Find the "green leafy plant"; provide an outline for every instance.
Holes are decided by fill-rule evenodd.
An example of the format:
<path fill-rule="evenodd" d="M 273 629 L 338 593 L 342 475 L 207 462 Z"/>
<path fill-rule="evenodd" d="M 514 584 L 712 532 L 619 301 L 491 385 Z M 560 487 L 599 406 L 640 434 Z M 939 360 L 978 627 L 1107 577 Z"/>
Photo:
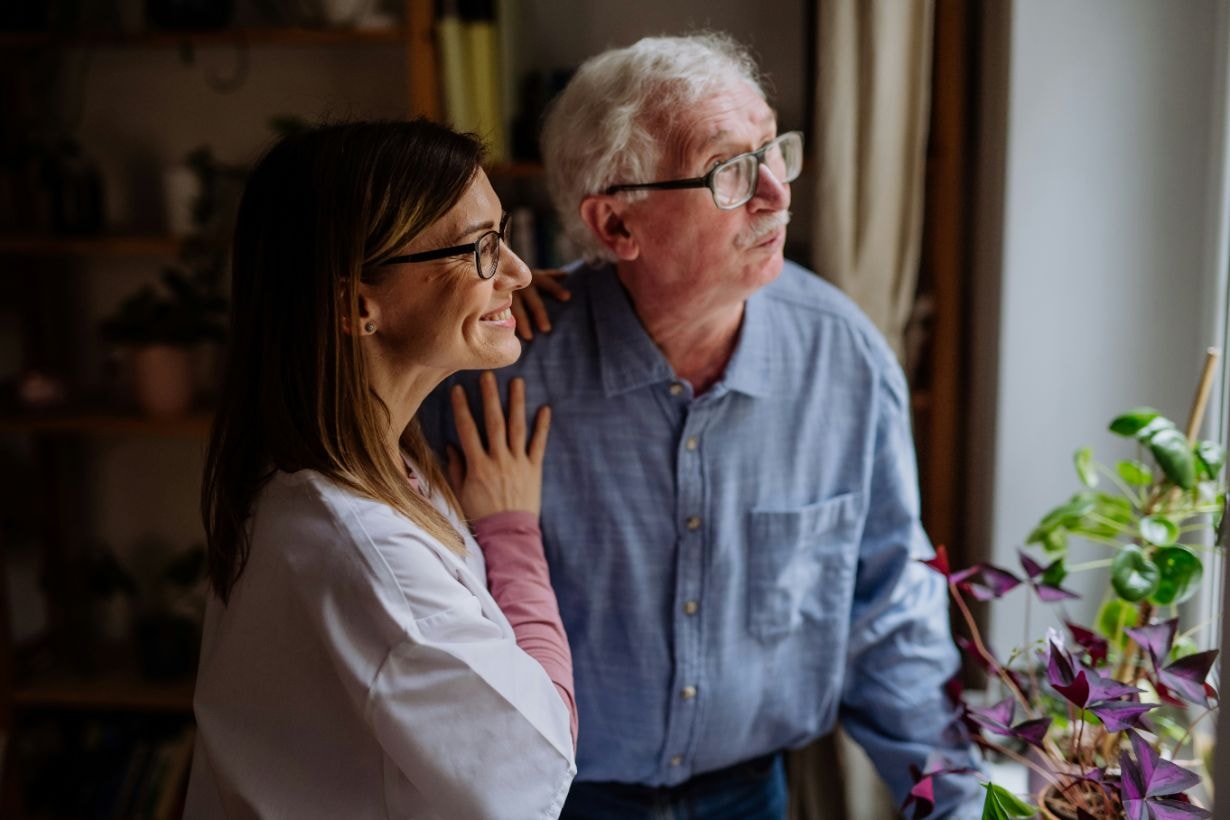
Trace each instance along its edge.
<path fill-rule="evenodd" d="M 136 346 L 166 345 L 188 347 L 204 341 L 220 341 L 224 338 L 226 302 L 210 284 L 209 272 L 201 269 L 194 272 L 175 267 L 167 267 L 163 272 L 159 284 L 143 286 L 124 300 L 112 315 L 102 322 L 100 332 L 104 339 L 114 344 Z"/>
<path fill-rule="evenodd" d="M 989 674 L 1002 697 L 990 707 L 975 708 L 958 697 L 962 717 L 978 746 L 1029 766 L 1043 782 L 1030 804 L 993 783 L 985 783 L 984 818 L 1034 817 L 1178 819 L 1212 816 L 1187 795 L 1201 778 L 1182 763 L 1194 754 L 1193 728 L 1217 709 L 1218 695 L 1207 679 L 1218 651 L 1201 651 L 1193 637 L 1201 627 L 1181 632 L 1178 607 L 1198 592 L 1207 560 L 1221 555 L 1215 541 L 1226 505 L 1225 454 L 1219 443 L 1194 439 L 1204 400 L 1199 398 L 1187 436 L 1156 410 L 1141 406 L 1113 418 L 1108 430 L 1135 443 L 1136 453 L 1111 467 L 1096 460 L 1091 448 L 1080 448 L 1072 459 L 1081 489 L 1043 516 L 1026 541 L 1042 554 L 1020 550 L 1021 574 L 986 563 L 953 572 L 942 545 L 930 565 L 944 575 L 970 636 L 956 639 L 964 651 Z M 1107 585 L 1093 626 L 1083 627 L 1064 617 L 1067 635 L 1053 629 L 1001 661 L 984 642 L 966 600 L 996 601 L 1018 587 L 1028 587 L 1041 602 L 1061 608 L 1077 595 L 1062 585 L 1071 574 L 1104 572 Z M 935 776 L 974 774 L 940 763 L 914 775 L 916 784 L 904 806 L 916 818 L 929 814 Z M 1069 562 L 1077 548 L 1094 551 L 1090 561 Z M 1211 354 L 1203 388 L 1213 373 Z"/>

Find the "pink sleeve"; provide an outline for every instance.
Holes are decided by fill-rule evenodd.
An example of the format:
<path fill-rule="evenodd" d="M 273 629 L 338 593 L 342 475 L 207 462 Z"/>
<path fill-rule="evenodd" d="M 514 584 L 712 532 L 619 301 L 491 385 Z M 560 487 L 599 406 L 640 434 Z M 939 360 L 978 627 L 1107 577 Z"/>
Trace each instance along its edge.
<path fill-rule="evenodd" d="M 553 590 L 550 583 L 537 516 L 525 511 L 507 511 L 486 516 L 471 523 L 477 540 L 483 549 L 490 592 L 511 624 L 519 647 L 540 663 L 568 708 L 574 749 L 576 745 L 578 721 L 573 688 L 572 659 Z"/>

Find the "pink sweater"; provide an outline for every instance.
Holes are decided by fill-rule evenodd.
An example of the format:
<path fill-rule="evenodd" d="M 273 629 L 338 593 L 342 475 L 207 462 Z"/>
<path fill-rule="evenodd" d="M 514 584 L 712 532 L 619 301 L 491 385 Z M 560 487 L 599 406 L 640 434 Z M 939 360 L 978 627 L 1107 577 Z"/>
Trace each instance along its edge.
<path fill-rule="evenodd" d="M 482 548 L 485 558 L 489 590 L 513 628 L 518 646 L 541 664 L 569 710 L 572 741 L 576 748 L 578 722 L 573 687 L 572 659 L 553 590 L 551 586 L 537 516 L 525 511 L 507 511 L 487 516 L 472 522 L 475 538 Z"/>

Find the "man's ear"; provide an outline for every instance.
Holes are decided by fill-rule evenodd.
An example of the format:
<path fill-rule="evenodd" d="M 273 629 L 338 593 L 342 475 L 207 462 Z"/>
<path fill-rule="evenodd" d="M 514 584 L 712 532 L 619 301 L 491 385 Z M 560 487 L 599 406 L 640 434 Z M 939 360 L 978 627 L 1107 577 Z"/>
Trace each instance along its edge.
<path fill-rule="evenodd" d="M 640 252 L 638 242 L 632 235 L 624 221 L 624 203 L 609 195 L 591 195 L 584 198 L 579 207 L 580 217 L 602 244 L 614 253 L 618 259 L 628 261 L 636 259 Z"/>

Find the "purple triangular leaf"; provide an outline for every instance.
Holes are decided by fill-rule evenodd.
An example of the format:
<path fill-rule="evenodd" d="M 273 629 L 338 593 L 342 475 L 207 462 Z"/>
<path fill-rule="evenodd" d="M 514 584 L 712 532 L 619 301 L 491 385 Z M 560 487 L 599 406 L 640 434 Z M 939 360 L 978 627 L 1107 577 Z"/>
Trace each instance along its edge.
<path fill-rule="evenodd" d="M 1190 702 L 1205 706 L 1209 705 L 1205 688 L 1205 680 L 1218 654 L 1218 650 L 1208 650 L 1186 656 L 1159 670 L 1158 677 L 1171 690 Z"/>
<path fill-rule="evenodd" d="M 1069 655 L 1052 639 L 1049 643 L 1047 662 L 1047 677 L 1052 686 L 1068 685 L 1073 682 L 1073 665 Z"/>
<path fill-rule="evenodd" d="M 1102 722 L 1106 731 L 1111 732 L 1123 731 L 1129 728 L 1139 728 L 1139 717 L 1160 704 L 1150 704 L 1131 701 L 1123 701 L 1113 700 L 1093 704 L 1087 707 L 1089 711 L 1096 715 Z"/>
<path fill-rule="evenodd" d="M 1155 668 L 1160 667 L 1169 653 L 1177 630 L 1178 618 L 1174 618 L 1167 621 L 1140 627 L 1131 627 L 1124 630 L 1136 643 L 1147 650 L 1154 664 Z"/>
<path fill-rule="evenodd" d="M 1018 549 L 1019 559 L 1026 576 L 1031 580 L 1042 574 L 1046 569 L 1030 557 L 1025 551 Z"/>
<path fill-rule="evenodd" d="M 1030 584 L 1041 601 L 1045 603 L 1053 603 L 1062 600 L 1071 600 L 1081 598 L 1078 594 L 1058 586 L 1039 583 Z"/>
<path fill-rule="evenodd" d="M 1089 703 L 1120 698 L 1124 696 L 1138 696 L 1142 690 L 1130 685 L 1122 683 L 1112 678 L 1103 676 L 1092 668 L 1084 667 L 1089 685 Z"/>
<path fill-rule="evenodd" d="M 1069 701 L 1079 708 L 1084 708 L 1089 702 L 1089 682 L 1085 670 L 1081 670 L 1070 684 L 1052 684 L 1053 688 Z"/>
<path fill-rule="evenodd" d="M 1120 755 L 1121 781 L 1122 795 L 1126 809 L 1129 802 L 1136 801 L 1143 801 L 1146 789 L 1146 781 L 1140 767 L 1126 750 L 1121 750 Z M 1130 735 L 1135 736 L 1135 732 L 1129 732 Z"/>
<path fill-rule="evenodd" d="M 1012 727 L 1012 734 L 1019 739 L 1043 750 L 1043 741 L 1052 721 L 1050 717 L 1024 721 Z"/>
<path fill-rule="evenodd" d="M 971 709 L 970 714 L 972 718 L 988 728 L 995 730 L 1000 734 L 1011 734 L 1010 726 L 1015 712 L 1015 703 L 1012 697 L 1008 697 L 993 706 L 985 709 Z"/>
<path fill-rule="evenodd" d="M 976 600 L 983 602 L 998 599 L 1022 582 L 1011 572 L 989 564 L 980 564 L 973 568 L 973 572 L 967 571 L 951 576 L 950 581 L 959 585 L 961 589 L 967 592 Z"/>
<path fill-rule="evenodd" d="M 940 573 L 946 578 L 950 577 L 949 565 L 946 547 L 942 544 L 935 547 L 935 556 L 931 559 L 922 561 L 923 563 Z"/>
<path fill-rule="evenodd" d="M 1185 801 L 1159 798 L 1147 800 L 1149 810 L 1152 820 L 1188 820 L 1188 818 L 1212 818 L 1211 812 Z"/>
<path fill-rule="evenodd" d="M 1070 622 L 1065 622 L 1076 643 L 1086 650 L 1089 655 L 1091 664 L 1096 667 L 1106 660 L 1108 649 L 1108 642 L 1090 630 Z"/>
<path fill-rule="evenodd" d="M 1173 795 L 1183 792 L 1199 783 L 1200 779 L 1198 775 L 1170 761 L 1164 759 L 1136 732 L 1128 731 L 1144 789 L 1144 798 Z"/>

